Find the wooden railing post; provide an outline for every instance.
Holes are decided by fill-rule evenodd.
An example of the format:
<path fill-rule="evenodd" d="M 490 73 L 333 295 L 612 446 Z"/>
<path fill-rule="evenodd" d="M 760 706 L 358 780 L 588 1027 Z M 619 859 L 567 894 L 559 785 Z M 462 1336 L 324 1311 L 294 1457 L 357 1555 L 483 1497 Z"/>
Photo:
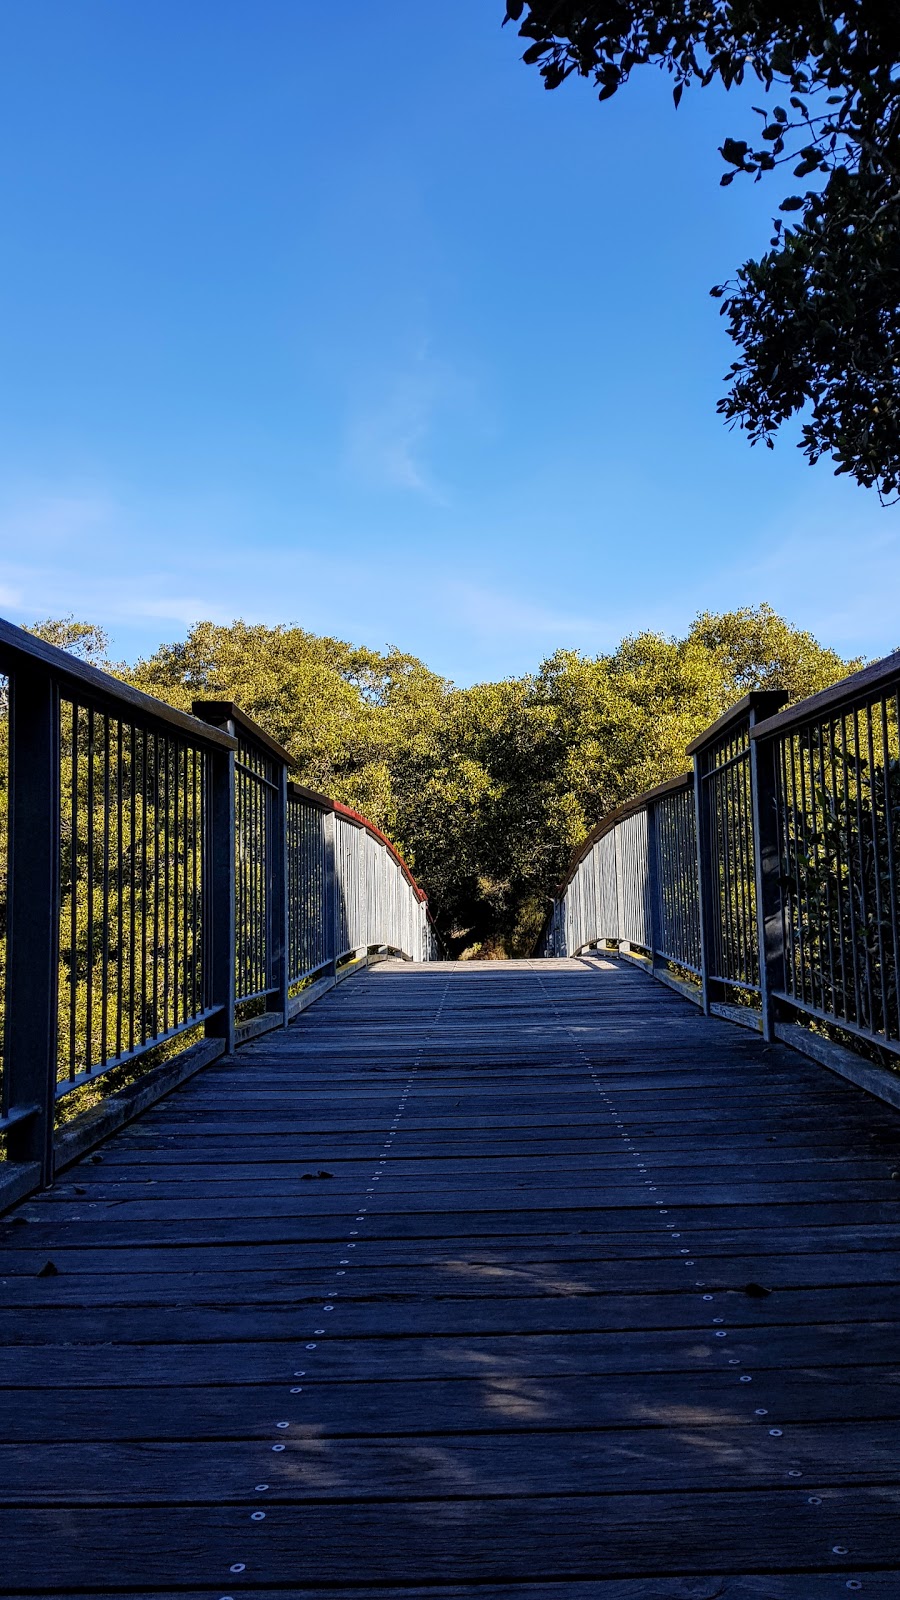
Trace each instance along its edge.
<path fill-rule="evenodd" d="M 760 989 L 763 1033 L 768 1042 L 775 1040 L 776 1006 L 773 994 L 785 989 L 784 933 L 776 786 L 776 739 L 750 740 L 751 795 L 755 846 L 754 855 L 756 908 L 758 935 Z M 758 719 L 754 715 L 750 726 Z"/>
<path fill-rule="evenodd" d="M 207 1036 L 224 1039 L 227 1053 L 234 1049 L 235 1031 L 235 757 L 233 751 L 215 750 L 209 756 L 207 887 L 209 943 L 209 1005 L 215 1009 L 215 1015 L 206 1023 Z"/>
<path fill-rule="evenodd" d="M 41 1184 L 52 1183 L 59 958 L 59 843 L 60 815 L 59 692 L 50 672 L 38 665 L 17 667 L 12 677 L 9 732 L 10 744 L 8 945 L 6 1046 L 8 1161 L 39 1164 Z"/>

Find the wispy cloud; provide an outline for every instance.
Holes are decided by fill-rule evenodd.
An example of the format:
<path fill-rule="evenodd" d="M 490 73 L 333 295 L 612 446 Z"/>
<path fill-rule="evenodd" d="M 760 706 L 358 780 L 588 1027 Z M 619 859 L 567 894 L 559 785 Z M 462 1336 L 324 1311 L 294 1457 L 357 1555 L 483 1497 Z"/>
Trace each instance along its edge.
<path fill-rule="evenodd" d="M 619 625 L 605 619 L 540 605 L 507 589 L 480 585 L 457 580 L 449 580 L 442 587 L 444 602 L 455 615 L 459 622 L 480 634 L 533 640 L 539 649 L 550 639 L 556 645 L 570 645 L 582 648 L 602 648 L 616 636 Z"/>
<path fill-rule="evenodd" d="M 444 424 L 463 409 L 468 417 L 474 410 L 473 383 L 432 352 L 427 338 L 420 338 L 408 354 L 380 364 L 356 383 L 349 406 L 346 440 L 346 459 L 351 470 L 366 485 L 420 494 L 441 505 L 447 502 L 447 491 L 433 465 Z"/>
<path fill-rule="evenodd" d="M 110 535 L 115 527 L 120 510 L 113 498 L 101 493 L 64 493 L 35 491 L 23 493 L 8 499 L 0 509 L 0 549 L 20 558 L 34 553 L 68 552 L 88 541 L 91 545 L 98 536 Z"/>
<path fill-rule="evenodd" d="M 351 421 L 348 438 L 348 453 L 351 466 L 365 482 L 379 486 L 433 495 L 436 488 L 426 464 L 425 453 L 433 409 L 433 399 L 427 383 L 420 378 L 409 375 L 390 381 L 380 395 L 368 397 Z"/>

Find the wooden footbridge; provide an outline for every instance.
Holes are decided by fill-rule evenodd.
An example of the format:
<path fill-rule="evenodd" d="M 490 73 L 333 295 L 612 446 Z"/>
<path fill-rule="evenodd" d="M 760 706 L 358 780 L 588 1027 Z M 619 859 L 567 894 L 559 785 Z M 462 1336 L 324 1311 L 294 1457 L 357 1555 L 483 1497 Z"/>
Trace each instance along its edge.
<path fill-rule="evenodd" d="M 301 1021 L 210 1067 L 8 1219 L 2 1237 L 4 1568 L 22 1593 L 494 1595 L 592 1597 L 833 1596 L 856 1584 L 879 1598 L 900 1595 L 900 1271 L 896 1180 L 900 1122 L 851 1084 L 696 1009 L 627 966 L 590 958 L 488 966 L 383 964 L 335 990 Z"/>
<path fill-rule="evenodd" d="M 158 706 L 6 628 L 12 787 L 0 1197 L 0 1595 L 275 1600 L 828 1600 L 854 1590 L 876 1600 L 900 1597 L 900 1092 L 887 1062 L 897 1046 L 896 659 L 786 724 L 764 703 L 746 702 L 698 748 L 692 806 L 687 779 L 641 798 L 596 829 L 561 888 L 535 960 L 477 964 L 442 962 L 409 870 L 363 818 L 287 784 L 285 755 L 231 707 L 206 707 L 207 725 Z M 835 766 L 848 785 L 829 832 L 812 827 Z"/>

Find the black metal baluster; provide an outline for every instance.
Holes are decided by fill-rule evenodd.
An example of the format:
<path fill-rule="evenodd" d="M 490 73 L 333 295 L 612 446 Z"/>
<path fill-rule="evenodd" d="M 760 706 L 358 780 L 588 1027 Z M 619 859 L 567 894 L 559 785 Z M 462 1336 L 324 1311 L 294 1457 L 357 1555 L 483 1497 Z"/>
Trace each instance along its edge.
<path fill-rule="evenodd" d="M 873 708 L 871 704 L 863 708 L 866 720 L 871 818 L 872 852 L 879 977 L 879 990 L 881 998 L 882 1030 L 887 1035 L 889 1011 L 886 982 L 886 969 L 884 945 L 883 904 L 878 816 L 878 789 L 876 775 L 876 761 L 873 732 Z M 885 764 L 884 771 L 885 786 L 888 776 Z"/>
<path fill-rule="evenodd" d="M 87 793 L 86 828 L 88 841 L 87 860 L 87 969 L 85 1070 L 91 1072 L 94 1064 L 93 1037 L 94 965 L 94 865 L 96 808 L 94 788 L 95 770 L 95 749 L 94 712 L 92 707 L 88 707 L 87 714 L 88 745 L 87 750 Z"/>
<path fill-rule="evenodd" d="M 121 719 L 116 719 L 116 861 L 115 882 L 116 904 L 116 997 L 115 1058 L 121 1058 L 123 1046 L 123 1020 L 125 973 L 124 948 L 124 868 L 125 858 L 124 835 L 124 771 L 123 726 Z"/>
<path fill-rule="evenodd" d="M 163 736 L 162 800 L 163 820 L 162 905 L 163 940 L 163 986 L 162 1027 L 157 1030 L 161 1034 L 167 1033 L 170 1025 L 170 968 L 171 952 L 170 948 L 171 908 L 171 847 L 170 826 L 171 786 L 170 775 L 172 742 L 167 736 Z"/>
<path fill-rule="evenodd" d="M 77 701 L 71 701 L 72 751 L 71 786 L 71 829 L 70 904 L 69 910 L 71 961 L 69 980 L 69 1079 L 73 1079 L 78 1072 L 77 1051 L 77 1014 L 79 967 L 78 928 L 78 872 L 79 856 L 78 751 L 80 735 L 80 715 Z"/>
<path fill-rule="evenodd" d="M 860 920 L 862 931 L 865 972 L 865 1020 L 870 1030 L 875 1032 L 875 1013 L 869 930 L 869 899 L 866 883 L 862 794 L 863 786 L 861 744 L 859 730 L 859 712 L 857 707 L 852 711 L 856 773 L 856 853 L 859 872 Z"/>
<path fill-rule="evenodd" d="M 109 951 L 110 947 L 109 930 L 110 868 L 110 719 L 107 713 L 102 718 L 103 735 L 102 832 L 102 910 L 101 969 L 101 1010 L 99 1062 L 104 1065 L 108 1058 Z"/>
<path fill-rule="evenodd" d="M 888 863 L 888 880 L 890 903 L 891 945 L 892 950 L 894 1010 L 892 1019 L 894 1026 L 886 1026 L 887 1037 L 900 1038 L 900 929 L 897 924 L 900 913 L 898 901 L 894 827 L 892 808 L 891 779 L 891 755 L 886 695 L 880 701 L 884 768 L 886 844 Z M 898 735 L 900 735 L 900 719 L 898 719 Z M 898 759 L 900 759 L 900 746 L 898 746 Z"/>
<path fill-rule="evenodd" d="M 844 889 L 843 827 L 839 794 L 838 769 L 843 756 L 843 743 L 838 749 L 837 723 L 829 718 L 830 782 L 834 821 L 835 853 L 835 892 L 839 962 L 841 977 L 841 1004 L 835 1006 L 835 1015 L 847 1018 L 849 1011 L 848 983 L 846 967 L 846 954 Z"/>

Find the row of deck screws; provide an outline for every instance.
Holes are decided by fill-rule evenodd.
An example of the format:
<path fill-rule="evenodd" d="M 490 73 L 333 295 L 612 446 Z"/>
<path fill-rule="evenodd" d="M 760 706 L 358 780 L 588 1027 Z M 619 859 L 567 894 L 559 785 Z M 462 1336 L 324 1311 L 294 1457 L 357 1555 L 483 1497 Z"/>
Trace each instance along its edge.
<path fill-rule="evenodd" d="M 408 1097 L 422 1060 L 427 1036 L 423 1040 L 403 1089 L 382 1149 L 389 1152 L 405 1109 Z M 439 1021 L 449 988 L 448 978 L 439 1002 L 433 1025 Z M 331 1290 L 331 1298 L 322 1305 L 323 1312 L 332 1312 L 335 1308 L 334 1302 L 339 1292 L 339 1286 Z M 355 1222 L 364 1222 L 369 1207 L 357 1204 Z M 354 1228 L 343 1248 L 354 1249 L 359 1230 Z M 228 1570 L 236 1575 L 246 1570 L 246 1563 L 235 1563 Z M 250 1520 L 256 1522 L 265 1520 L 265 1511 L 250 1512 Z M 267 1481 L 254 1485 L 254 1493 L 266 1492 L 269 1488 Z M 270 1447 L 273 1453 L 282 1453 L 287 1446 L 279 1442 Z M 301 1394 L 304 1387 L 300 1386 L 290 1386 L 289 1392 L 293 1395 Z M 282 1431 L 290 1427 L 289 1421 L 278 1421 L 275 1426 Z M 344 1269 L 351 1264 L 350 1257 L 340 1258 L 340 1267 Z M 306 1369 L 296 1369 L 293 1377 L 306 1377 Z M 316 1351 L 316 1342 L 308 1342 L 305 1347 L 306 1351 Z M 381 1174 L 377 1168 L 370 1180 L 372 1184 L 380 1178 Z M 387 1155 L 379 1157 L 378 1167 L 387 1165 Z M 313 1330 L 318 1337 L 326 1332 L 324 1327 Z M 334 1276 L 346 1276 L 346 1270 L 337 1270 Z M 372 1195 L 375 1188 L 369 1187 L 365 1194 Z M 233 1600 L 232 1596 L 222 1596 L 219 1600 Z"/>
<path fill-rule="evenodd" d="M 384 1146 L 385 1150 L 389 1149 L 395 1135 L 419 1064 L 417 1058 L 407 1079 Z M 334 1300 L 340 1290 L 336 1288 L 331 1291 L 332 1298 L 323 1303 L 323 1311 L 330 1312 L 335 1309 Z M 265 1520 L 266 1512 L 253 1510 L 250 1514 L 250 1520 L 256 1522 Z M 246 1563 L 236 1563 L 230 1566 L 229 1571 L 236 1575 L 246 1570 Z M 367 1210 L 366 1206 L 358 1205 L 355 1221 L 363 1222 Z M 265 1493 L 269 1488 L 268 1482 L 259 1482 L 254 1487 L 254 1493 Z M 282 1453 L 287 1446 L 279 1442 L 270 1446 L 272 1453 Z M 303 1393 L 303 1385 L 292 1385 L 289 1389 L 291 1396 Z M 278 1421 L 275 1426 L 280 1430 L 287 1430 L 290 1426 L 290 1421 Z M 306 1369 L 295 1369 L 293 1376 L 306 1377 Z M 304 1348 L 308 1351 L 315 1351 L 317 1344 L 309 1341 Z M 318 1336 L 325 1334 L 325 1328 L 318 1328 L 313 1331 Z M 352 1249 L 356 1246 L 349 1241 L 342 1247 Z M 342 1264 L 350 1265 L 350 1258 L 342 1258 Z M 220 1600 L 233 1600 L 228 1596 L 223 1596 Z M 357 1235 L 359 1230 L 354 1228 L 351 1235 Z M 335 1275 L 345 1276 L 347 1272 L 343 1271 Z M 375 1192 L 369 1188 L 368 1193 Z"/>
<path fill-rule="evenodd" d="M 585 1055 L 592 1081 L 597 1088 L 625 1144 L 633 1146 L 633 1139 L 626 1134 L 624 1121 L 606 1090 L 601 1087 L 599 1077 L 594 1067 Z M 690 1258 L 684 1261 L 687 1268 L 696 1267 L 696 1258 L 692 1256 L 690 1247 L 678 1245 L 678 1254 Z M 848 1579 L 846 1585 L 847 1590 L 858 1591 L 864 1587 L 860 1579 Z M 637 1157 L 638 1171 L 647 1173 L 646 1163 L 640 1159 L 641 1153 L 632 1149 L 629 1153 Z M 831 1553 L 835 1555 L 849 1555 L 849 1547 L 834 1544 Z M 771 1438 L 783 1438 L 783 1429 L 771 1426 L 767 1431 Z M 808 1496 L 807 1504 L 814 1506 L 822 1505 L 822 1496 Z M 802 1470 L 794 1468 L 787 1471 L 786 1476 L 796 1479 L 803 1476 Z M 673 1241 L 681 1238 L 681 1233 L 675 1230 L 674 1224 L 668 1223 L 665 1231 L 672 1231 Z M 738 1381 L 744 1385 L 753 1382 L 752 1374 L 741 1374 Z M 754 1414 L 761 1419 L 768 1415 L 768 1408 L 759 1407 Z M 649 1176 L 644 1183 L 652 1192 L 656 1192 L 656 1186 Z M 655 1204 L 661 1216 L 667 1215 L 667 1210 L 660 1201 Z M 740 1357 L 730 1357 L 727 1364 L 737 1366 L 741 1364 Z M 722 1329 L 716 1331 L 716 1337 L 727 1338 L 726 1330 Z M 705 1289 L 705 1280 L 696 1280 L 695 1287 Z M 707 1302 L 714 1300 L 714 1295 L 704 1294 L 702 1299 Z M 713 1317 L 713 1324 L 723 1323 L 724 1319 L 720 1317 Z"/>

